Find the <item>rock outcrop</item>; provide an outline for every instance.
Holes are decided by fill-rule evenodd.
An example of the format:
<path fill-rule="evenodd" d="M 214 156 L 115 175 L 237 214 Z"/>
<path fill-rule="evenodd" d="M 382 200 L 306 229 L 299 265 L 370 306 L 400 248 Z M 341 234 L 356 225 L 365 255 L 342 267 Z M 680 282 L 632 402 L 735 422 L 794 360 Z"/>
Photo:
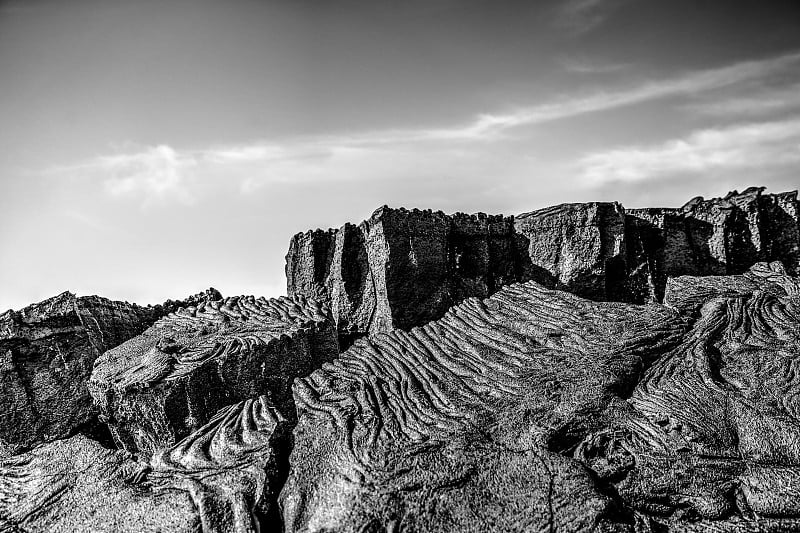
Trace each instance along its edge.
<path fill-rule="evenodd" d="M 800 271 L 800 238 L 797 193 L 763 194 L 763 188 L 750 188 L 740 194 L 734 191 L 724 198 L 705 200 L 696 197 L 682 208 L 625 209 L 617 203 L 564 204 L 511 217 L 461 214 L 447 215 L 440 212 L 382 208 L 358 226 L 348 224 L 337 230 L 317 230 L 295 235 L 291 241 L 286 264 L 288 294 L 329 301 L 345 346 L 357 337 L 398 328 L 408 329 L 442 317 L 448 308 L 471 296 L 485 298 L 509 283 L 533 280 L 551 288 L 565 290 L 590 299 L 638 303 L 663 301 L 667 278 L 685 275 L 739 275 L 758 262 L 781 261 L 792 276 Z"/>
<path fill-rule="evenodd" d="M 281 298 L 269 300 L 247 296 L 205 301 L 169 314 L 140 335 L 105 353 L 97 361 L 89 383 L 89 389 L 116 442 L 130 452 L 147 456 L 182 439 L 201 427 L 223 406 L 265 394 L 287 416 L 293 416 L 290 387 L 293 377 L 309 374 L 313 369 L 338 355 L 336 332 L 326 310 L 309 300 Z"/>
<path fill-rule="evenodd" d="M 676 302 L 696 302 L 700 294 L 706 295 L 698 320 L 680 345 L 649 368 L 629 399 L 635 416 L 621 418 L 605 429 L 602 438 L 592 435 L 576 453 L 590 463 L 603 464 L 608 478 L 628 507 L 653 516 L 655 522 L 677 528 L 688 521 L 699 521 L 705 527 L 738 531 L 771 530 L 784 531 L 800 529 L 800 508 L 796 496 L 800 488 L 800 432 L 797 393 L 800 388 L 796 370 L 800 333 L 800 280 L 788 278 L 778 269 L 762 264 L 743 276 L 683 279 L 671 289 L 670 298 Z"/>
<path fill-rule="evenodd" d="M 25 450 L 37 443 L 65 437 L 91 422 L 96 415 L 86 385 L 95 360 L 105 351 L 143 331 L 159 317 L 159 309 L 147 308 L 97 297 L 80 297 L 67 292 L 18 311 L 9 311 L 0 315 L 0 401 L 4 407 L 0 411 L 0 456 Z"/>
<path fill-rule="evenodd" d="M 721 199 L 704 200 L 698 197 L 679 209 L 636 209 L 627 211 L 628 293 L 630 301 L 662 301 L 667 278 L 686 275 L 699 276 L 741 274 L 757 262 L 781 261 L 792 276 L 800 273 L 800 239 L 798 232 L 799 209 L 796 192 L 776 194 L 763 194 L 763 188 L 750 188 L 740 194 L 734 192 Z"/>
<path fill-rule="evenodd" d="M 470 296 L 487 296 L 517 278 L 513 226 L 510 217 L 457 214 L 450 216 L 440 212 L 382 208 L 358 226 L 347 224 L 338 230 L 312 231 L 295 235 L 291 241 L 286 266 L 288 292 L 289 296 L 306 296 L 330 301 L 334 318 L 345 342 L 369 332 L 389 331 L 394 328 L 407 328 L 439 318 L 453 305 Z"/>
<path fill-rule="evenodd" d="M 625 254 L 625 212 L 621 205 L 616 203 L 589 203 L 585 204 L 565 204 L 519 215 L 513 219 L 519 249 L 518 260 L 520 264 L 519 281 L 532 280 L 594 300 L 624 300 L 626 271 Z"/>

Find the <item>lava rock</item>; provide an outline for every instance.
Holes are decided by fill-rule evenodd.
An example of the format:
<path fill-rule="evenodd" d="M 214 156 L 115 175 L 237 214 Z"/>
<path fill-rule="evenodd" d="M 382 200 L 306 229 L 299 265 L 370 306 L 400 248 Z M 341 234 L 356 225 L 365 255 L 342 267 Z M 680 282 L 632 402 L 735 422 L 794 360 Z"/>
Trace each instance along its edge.
<path fill-rule="evenodd" d="M 28 453 L 0 461 L 0 530 L 18 531 L 199 532 L 234 533 L 256 532 L 270 526 L 269 520 L 278 511 L 273 508 L 281 473 L 277 460 L 283 449 L 288 434 L 286 421 L 264 395 L 222 409 L 205 425 L 172 447 L 158 451 L 149 463 L 133 460 L 129 453 L 104 448 L 81 435 L 42 446 Z"/>
<path fill-rule="evenodd" d="M 627 507 L 648 515 L 655 529 L 668 527 L 682 530 L 687 521 L 701 521 L 706 527 L 729 531 L 794 530 L 800 525 L 797 496 L 800 492 L 800 427 L 796 422 L 800 408 L 795 392 L 799 386 L 796 367 L 800 337 L 800 280 L 789 277 L 778 263 L 758 265 L 742 276 L 682 277 L 668 291 L 667 298 L 677 302 L 676 307 L 693 312 L 702 301 L 697 320 L 681 344 L 649 367 L 630 398 L 631 409 L 602 430 L 608 438 L 598 440 L 597 435 L 589 436 L 576 450 L 575 457 L 602 475 L 612 482 Z M 749 522 L 760 517 L 771 517 L 764 524 Z"/>
<path fill-rule="evenodd" d="M 174 533 L 199 532 L 202 525 L 189 492 L 174 490 L 161 490 L 140 482 L 147 470 L 144 465 L 134 462 L 126 452 L 107 449 L 80 434 L 71 438 L 42 445 L 24 454 L 0 460 L 0 530 L 12 532 L 63 532 L 82 531 L 105 532 L 151 532 Z"/>
<path fill-rule="evenodd" d="M 586 203 L 582 204 L 565 204 L 515 216 L 514 222 L 515 230 L 523 249 L 519 255 L 523 260 L 521 280 L 535 280 L 547 286 L 565 290 L 584 297 L 599 300 L 624 300 L 625 262 L 625 211 L 618 203 Z"/>
<path fill-rule="evenodd" d="M 223 406 L 266 394 L 289 417 L 292 413 L 290 382 L 296 376 L 302 376 L 338 354 L 336 332 L 327 310 L 314 302 L 303 298 L 292 300 L 284 297 L 270 300 L 249 296 L 210 301 L 180 309 L 160 320 L 145 332 L 101 356 L 97 361 L 89 383 L 89 389 L 116 442 L 128 451 L 148 456 L 159 449 L 173 444 L 200 428 Z"/>
<path fill-rule="evenodd" d="M 679 209 L 634 209 L 626 211 L 626 231 L 628 280 L 627 302 L 662 301 L 667 279 L 679 276 L 705 276 L 741 274 L 756 263 L 781 261 L 790 275 L 796 275 L 800 266 L 800 239 L 798 231 L 799 210 L 796 191 L 776 194 L 763 194 L 763 188 L 750 188 L 741 193 L 733 191 L 724 198 L 705 200 L 698 197 Z"/>
<path fill-rule="evenodd" d="M 595 303 L 530 282 L 506 287 L 484 302 L 472 297 L 449 311 L 442 319 L 407 332 L 399 330 L 358 341 L 338 359 L 294 384 L 299 419 L 294 436 L 290 475 L 280 497 L 286 531 L 309 532 L 383 530 L 436 531 L 525 531 L 547 528 L 575 531 L 628 526 L 619 519 L 617 505 L 581 464 L 563 454 L 625 405 L 623 398 L 633 390 L 644 368 L 679 344 L 688 325 L 677 313 L 663 306 L 631 306 L 615 303 Z"/>
<path fill-rule="evenodd" d="M 3 405 L 0 415 L 0 456 L 18 453 L 38 443 L 66 437 L 91 422 L 96 416 L 86 385 L 96 359 L 105 351 L 138 334 L 161 316 L 158 309 L 111 301 L 100 297 L 76 297 L 73 293 L 66 292 L 18 311 L 9 311 L 0 315 L 0 401 Z"/>
<path fill-rule="evenodd" d="M 585 298 L 639 303 L 663 301 L 666 283 L 669 277 L 742 274 L 755 263 L 781 261 L 792 276 L 800 269 L 800 236 L 797 191 L 766 195 L 761 187 L 709 200 L 697 197 L 681 208 L 625 209 L 617 203 L 565 204 L 509 217 L 494 215 L 446 215 L 442 212 L 381 208 L 359 226 L 348 224 L 337 230 L 315 230 L 293 236 L 286 259 L 287 289 L 290 295 L 311 297 L 330 302 L 344 347 L 360 336 L 398 328 L 407 329 L 440 318 L 448 308 L 471 296 L 485 298 L 509 283 L 533 280 L 551 288 L 569 291 Z"/>
<path fill-rule="evenodd" d="M 346 338 L 398 328 L 408 328 L 439 318 L 453 305 L 470 296 L 488 296 L 502 286 L 517 279 L 512 220 L 501 216 L 455 214 L 450 216 L 440 212 L 383 208 L 359 226 L 347 224 L 338 230 L 312 231 L 295 235 L 290 243 L 286 266 L 288 294 L 327 299 L 330 303 L 338 329 Z"/>

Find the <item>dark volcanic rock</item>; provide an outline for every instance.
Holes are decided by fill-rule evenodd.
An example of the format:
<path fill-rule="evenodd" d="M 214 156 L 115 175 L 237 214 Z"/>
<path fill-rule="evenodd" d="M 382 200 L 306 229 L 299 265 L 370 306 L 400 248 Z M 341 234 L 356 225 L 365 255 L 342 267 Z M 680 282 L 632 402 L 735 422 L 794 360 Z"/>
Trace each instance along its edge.
<path fill-rule="evenodd" d="M 159 318 L 159 310 L 95 297 L 82 297 L 67 292 L 16 312 L 9 311 L 0 315 L 0 401 L 4 407 L 0 411 L 0 455 L 22 451 L 36 443 L 66 437 L 96 417 L 86 385 L 95 359 L 105 351 L 138 334 Z"/>
<path fill-rule="evenodd" d="M 514 219 L 517 240 L 523 247 L 519 256 L 523 262 L 521 280 L 532 280 L 588 298 L 599 300 L 624 300 L 625 262 L 625 211 L 618 203 L 587 203 L 583 204 L 565 204 L 519 215 Z"/>
<path fill-rule="evenodd" d="M 0 531 L 217 532 L 256 532 L 267 523 L 260 523 L 259 517 L 268 517 L 277 492 L 274 484 L 279 475 L 275 451 L 281 449 L 286 436 L 286 422 L 265 397 L 261 396 L 223 409 L 203 427 L 171 448 L 160 450 L 149 464 L 133 461 L 128 453 L 108 450 L 82 436 L 47 444 L 26 454 L 0 461 Z"/>
<path fill-rule="evenodd" d="M 382 208 L 358 227 L 348 224 L 338 230 L 314 231 L 296 235 L 291 241 L 286 265 L 288 293 L 329 301 L 344 344 L 348 346 L 351 338 L 398 328 L 407 329 L 441 317 L 448 308 L 471 296 L 486 297 L 509 283 L 532 280 L 591 299 L 639 303 L 663 301 L 667 278 L 685 275 L 739 275 L 758 262 L 782 261 L 790 275 L 797 273 L 800 266 L 797 193 L 764 194 L 761 187 L 711 200 L 695 199 L 679 209 L 662 208 L 625 210 L 617 203 L 564 204 L 513 217 L 456 214 L 451 216 L 438 212 Z"/>
<path fill-rule="evenodd" d="M 312 301 L 283 298 L 269 300 L 248 296 L 209 301 L 178 310 L 159 321 L 144 333 L 105 353 L 98 359 L 89 384 L 89 389 L 118 444 L 130 451 L 148 455 L 185 437 L 202 426 L 223 406 L 265 394 L 288 416 L 292 413 L 290 383 L 294 377 L 308 374 L 314 368 L 338 355 L 335 329 L 326 311 Z"/>
<path fill-rule="evenodd" d="M 698 197 L 680 209 L 628 209 L 626 216 L 627 232 L 628 300 L 633 302 L 662 301 L 667 278 L 686 275 L 699 276 L 741 274 L 757 262 L 782 262 L 789 274 L 796 274 L 800 265 L 800 239 L 798 232 L 799 211 L 796 192 L 763 195 L 763 188 L 751 188 L 741 193 L 732 192 L 723 199 L 704 200 Z"/>
<path fill-rule="evenodd" d="M 532 283 L 509 286 L 483 302 L 473 298 L 451 309 L 442 319 L 406 333 L 400 330 L 357 341 L 342 357 L 294 384 L 299 420 L 295 431 L 290 476 L 281 496 L 286 530 L 310 532 L 382 530 L 415 531 L 527 531 L 548 528 L 572 531 L 631 525 L 582 464 L 561 455 L 619 411 L 630 409 L 623 400 L 634 388 L 643 370 L 662 354 L 677 347 L 687 326 L 684 320 L 666 307 L 591 302 Z"/>
<path fill-rule="evenodd" d="M 347 225 L 337 230 L 307 232 L 294 236 L 290 244 L 286 268 L 288 294 L 328 299 L 340 333 L 358 336 L 369 332 L 376 333 L 398 327 L 406 329 L 441 317 L 449 307 L 470 296 L 486 296 L 516 279 L 512 220 L 501 216 L 455 214 L 450 216 L 440 212 L 382 208 L 359 226 Z"/>

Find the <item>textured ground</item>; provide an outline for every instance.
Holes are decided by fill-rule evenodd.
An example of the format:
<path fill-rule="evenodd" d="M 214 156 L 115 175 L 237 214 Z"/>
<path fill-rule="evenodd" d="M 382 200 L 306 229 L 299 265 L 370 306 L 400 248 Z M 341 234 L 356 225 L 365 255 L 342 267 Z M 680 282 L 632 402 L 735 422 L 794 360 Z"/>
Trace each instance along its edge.
<path fill-rule="evenodd" d="M 197 532 L 312 532 L 609 531 L 647 533 L 670 531 L 800 531 L 800 290 L 796 192 L 768 196 L 756 188 L 721 199 L 691 201 L 681 209 L 626 210 L 617 204 L 567 204 L 511 218 L 383 209 L 362 225 L 295 236 L 287 260 L 290 298 L 223 297 L 214 291 L 155 309 L 66 294 L 0 317 L 0 377 L 5 408 L 0 419 L 0 532 L 100 531 Z"/>

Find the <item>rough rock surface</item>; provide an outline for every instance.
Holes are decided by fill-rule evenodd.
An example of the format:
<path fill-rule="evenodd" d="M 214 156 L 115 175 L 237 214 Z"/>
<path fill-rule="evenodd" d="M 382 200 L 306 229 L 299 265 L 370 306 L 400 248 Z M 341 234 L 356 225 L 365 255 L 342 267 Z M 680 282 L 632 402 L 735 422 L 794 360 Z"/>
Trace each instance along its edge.
<path fill-rule="evenodd" d="M 565 290 L 590 299 L 638 303 L 663 301 L 667 278 L 685 275 L 716 275 L 741 274 L 757 262 L 782 261 L 790 275 L 800 273 L 800 238 L 797 193 L 763 194 L 763 188 L 752 188 L 707 201 L 697 197 L 681 208 L 625 209 L 617 203 L 565 204 L 510 217 L 381 208 L 359 226 L 348 224 L 337 230 L 317 230 L 295 235 L 291 240 L 286 265 L 288 294 L 329 301 L 345 346 L 354 338 L 397 328 L 408 329 L 442 317 L 448 308 L 471 296 L 485 298 L 509 283 L 535 280 L 551 288 Z"/>
<path fill-rule="evenodd" d="M 517 278 L 512 220 L 508 217 L 464 214 L 446 215 L 441 212 L 383 208 L 357 227 L 348 223 L 338 230 L 312 231 L 295 235 L 290 243 L 286 267 L 288 294 L 329 300 L 338 328 L 345 336 L 407 328 L 439 318 L 453 305 L 470 296 L 485 297 Z"/>
<path fill-rule="evenodd" d="M 798 234 L 799 209 L 796 192 L 763 195 L 763 188 L 750 188 L 740 194 L 734 192 L 721 199 L 704 200 L 698 197 L 679 209 L 636 209 L 627 211 L 628 297 L 630 301 L 662 301 L 667 278 L 685 275 L 699 276 L 741 274 L 757 262 L 781 261 L 792 276 L 800 273 L 800 238 Z"/>
<path fill-rule="evenodd" d="M 97 361 L 89 383 L 89 389 L 116 442 L 128 451 L 146 456 L 165 446 L 174 444 L 202 426 L 223 406 L 265 394 L 288 416 L 292 415 L 290 385 L 293 377 L 307 374 L 314 368 L 338 355 L 335 329 L 325 310 L 311 300 L 282 298 L 270 300 L 248 296 L 205 301 L 196 306 L 182 308 L 162 319 L 140 335 L 105 353 Z"/>
<path fill-rule="evenodd" d="M 518 245 L 523 246 L 518 255 L 522 263 L 520 280 L 533 280 L 595 300 L 624 300 L 625 262 L 625 213 L 621 205 L 616 203 L 588 203 L 584 204 L 565 204 L 515 216 L 514 222 Z"/>
<path fill-rule="evenodd" d="M 223 409 L 200 429 L 171 448 L 160 450 L 149 463 L 135 462 L 127 452 L 106 449 L 81 435 L 42 446 L 28 453 L 0 461 L 0 531 L 217 532 L 255 532 L 270 524 L 270 516 L 277 511 L 270 506 L 277 493 L 274 485 L 280 477 L 275 451 L 280 451 L 286 438 L 286 422 L 264 395 Z"/>
<path fill-rule="evenodd" d="M 94 361 L 105 351 L 141 332 L 159 317 L 160 309 L 143 307 L 96 297 L 82 297 L 67 292 L 18 311 L 9 311 L 0 315 L 0 401 L 4 407 L 0 411 L 0 456 L 30 448 L 35 443 L 66 437 L 90 422 L 96 416 L 86 386 Z"/>
<path fill-rule="evenodd" d="M 608 495 L 581 463 L 562 454 L 606 421 L 631 409 L 623 399 L 631 393 L 643 371 L 660 356 L 676 348 L 688 326 L 685 320 L 667 307 L 592 302 L 530 282 L 505 288 L 485 301 L 470 299 L 450 310 L 443 318 L 407 333 L 399 330 L 358 341 L 336 361 L 294 383 L 299 418 L 291 458 L 291 473 L 281 495 L 286 531 L 530 531 L 550 528 L 568 531 L 625 525 L 616 501 Z"/>
<path fill-rule="evenodd" d="M 780 269 L 762 264 L 743 276 L 684 279 L 670 289 L 673 302 L 697 302 L 699 293 L 706 297 L 692 330 L 678 347 L 651 366 L 633 392 L 630 403 L 638 417 L 622 418 L 605 429 L 604 438 L 588 437 L 582 450 L 587 461 L 603 464 L 621 497 L 631 507 L 668 522 L 700 520 L 710 524 L 726 524 L 731 531 L 800 530 L 800 503 L 800 437 L 797 366 L 800 341 L 800 280 L 786 277 Z"/>

